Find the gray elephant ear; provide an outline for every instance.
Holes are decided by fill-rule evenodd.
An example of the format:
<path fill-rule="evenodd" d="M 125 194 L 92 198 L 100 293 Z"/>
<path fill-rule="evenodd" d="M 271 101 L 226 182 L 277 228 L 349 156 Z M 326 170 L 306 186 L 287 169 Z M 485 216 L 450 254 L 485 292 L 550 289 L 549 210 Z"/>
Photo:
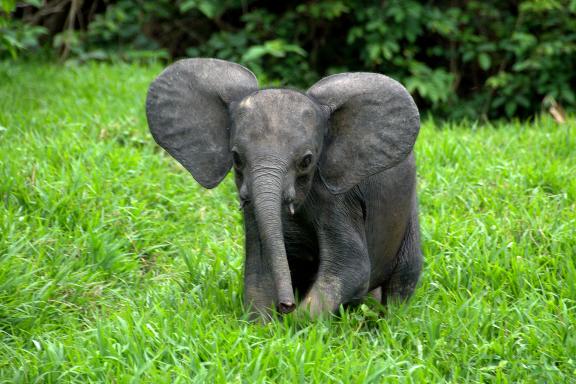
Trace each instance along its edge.
<path fill-rule="evenodd" d="M 373 73 L 343 73 L 324 78 L 311 87 L 307 93 L 323 105 L 327 106 L 331 112 L 328 131 L 325 140 L 324 149 L 319 162 L 320 176 L 332 194 L 345 192 L 367 177 L 396 165 L 408 156 L 413 148 L 420 126 L 418 109 L 406 89 L 398 82 L 384 75 Z"/>
<path fill-rule="evenodd" d="M 146 103 L 146 111 L 149 128 L 156 142 L 187 169 L 200 184 L 207 188 L 212 188 L 219 184 L 231 168 L 232 158 L 229 146 L 229 135 L 230 121 L 228 107 L 230 103 L 239 100 L 258 89 L 258 83 L 253 73 L 241 65 L 221 60 L 200 58 L 181 60 L 167 67 L 154 81 L 149 87 Z"/>

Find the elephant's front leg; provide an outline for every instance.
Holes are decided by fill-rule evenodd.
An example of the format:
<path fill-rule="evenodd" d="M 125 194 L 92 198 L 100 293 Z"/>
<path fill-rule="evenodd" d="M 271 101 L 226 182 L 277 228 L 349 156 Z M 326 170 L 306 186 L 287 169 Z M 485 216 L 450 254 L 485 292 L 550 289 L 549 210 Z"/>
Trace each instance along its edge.
<path fill-rule="evenodd" d="M 354 209 L 347 209 L 342 212 L 334 211 L 321 219 L 318 231 L 318 237 L 320 252 L 320 263 L 317 277 L 312 287 L 300 305 L 299 310 L 308 312 L 314 317 L 326 312 L 335 312 L 341 304 L 353 303 L 361 300 L 366 294 L 369 288 L 370 270 L 370 261 L 366 245 L 361 211 L 356 213 Z"/>
<path fill-rule="evenodd" d="M 245 209 L 245 248 L 246 252 L 244 270 L 244 302 L 245 308 L 250 314 L 251 321 L 259 318 L 265 321 L 271 319 L 271 315 L 275 306 L 276 298 L 275 294 L 276 290 L 270 263 L 263 255 L 261 249 L 260 241 L 255 221 L 250 209 Z"/>

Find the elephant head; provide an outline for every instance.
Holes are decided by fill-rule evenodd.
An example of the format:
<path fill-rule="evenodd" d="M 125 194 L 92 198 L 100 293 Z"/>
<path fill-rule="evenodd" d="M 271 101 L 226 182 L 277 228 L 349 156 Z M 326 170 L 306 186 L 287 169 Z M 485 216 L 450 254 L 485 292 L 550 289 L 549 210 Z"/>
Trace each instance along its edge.
<path fill-rule="evenodd" d="M 318 173 L 327 190 L 334 194 L 344 193 L 367 177 L 398 164 L 411 152 L 419 129 L 419 115 L 412 98 L 399 83 L 383 75 L 372 73 L 346 73 L 325 77 L 304 93 L 287 89 L 259 89 L 255 76 L 247 69 L 237 64 L 215 59 L 187 59 L 175 63 L 162 72 L 149 88 L 146 106 L 149 127 L 156 142 L 185 167 L 200 184 L 207 188 L 215 188 L 233 166 L 240 199 L 245 209 L 253 209 L 263 253 L 269 259 L 276 288 L 276 304 L 280 311 L 286 313 L 294 309 L 295 303 L 283 236 L 282 215 L 293 214 L 301 207 Z"/>

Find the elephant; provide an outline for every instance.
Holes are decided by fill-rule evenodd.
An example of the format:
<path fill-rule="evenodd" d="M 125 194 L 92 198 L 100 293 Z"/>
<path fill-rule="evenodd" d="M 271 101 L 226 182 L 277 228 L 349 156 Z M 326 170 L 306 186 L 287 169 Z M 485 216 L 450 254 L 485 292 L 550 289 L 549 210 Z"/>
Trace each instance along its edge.
<path fill-rule="evenodd" d="M 205 188 L 215 188 L 232 168 L 243 217 L 245 236 L 244 285 L 244 306 L 254 319 L 268 319 L 294 311 L 316 317 L 337 311 L 340 306 L 356 305 L 371 293 L 385 304 L 391 300 L 404 301 L 413 294 L 421 273 L 423 258 L 421 250 L 416 189 L 416 170 L 413 149 L 420 127 L 419 112 L 410 94 L 400 83 L 382 74 L 365 72 L 340 73 L 323 78 L 305 92 L 287 88 L 259 88 L 255 74 L 240 64 L 211 58 L 191 58 L 178 61 L 167 67 L 150 85 L 146 101 L 146 116 L 153 139 L 184 167 Z"/>

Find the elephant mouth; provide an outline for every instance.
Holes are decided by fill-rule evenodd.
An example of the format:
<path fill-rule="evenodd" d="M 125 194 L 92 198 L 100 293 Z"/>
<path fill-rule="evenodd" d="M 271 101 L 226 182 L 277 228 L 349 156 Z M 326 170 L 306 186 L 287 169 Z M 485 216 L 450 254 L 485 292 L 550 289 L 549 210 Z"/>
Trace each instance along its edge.
<path fill-rule="evenodd" d="M 304 201 L 302 201 L 298 199 L 294 199 L 290 201 L 285 201 L 283 205 L 284 205 L 283 209 L 286 215 L 289 216 L 293 216 L 297 215 L 300 210 L 304 205 Z"/>

